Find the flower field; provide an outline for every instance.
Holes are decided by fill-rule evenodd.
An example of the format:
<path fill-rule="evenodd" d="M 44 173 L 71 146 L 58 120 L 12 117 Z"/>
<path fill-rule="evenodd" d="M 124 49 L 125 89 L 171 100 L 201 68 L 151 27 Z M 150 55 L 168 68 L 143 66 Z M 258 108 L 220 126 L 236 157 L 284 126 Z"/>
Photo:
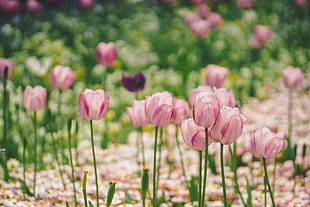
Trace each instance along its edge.
<path fill-rule="evenodd" d="M 68 206 L 72 207 L 83 206 L 124 206 L 219 207 L 256 206 L 303 207 L 310 206 L 310 45 L 310 2 L 306 0 L 286 0 L 273 2 L 265 0 L 117 0 L 113 1 L 77 0 L 0 0 L 0 206 Z"/>

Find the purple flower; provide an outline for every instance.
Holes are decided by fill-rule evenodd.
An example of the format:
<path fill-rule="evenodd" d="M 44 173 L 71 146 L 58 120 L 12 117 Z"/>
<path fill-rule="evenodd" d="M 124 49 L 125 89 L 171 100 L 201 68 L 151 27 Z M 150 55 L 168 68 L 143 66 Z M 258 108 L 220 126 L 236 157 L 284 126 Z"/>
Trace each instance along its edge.
<path fill-rule="evenodd" d="M 132 92 L 136 92 L 142 90 L 143 90 L 145 83 L 145 79 L 144 75 L 140 72 L 139 72 L 134 76 L 130 76 L 130 75 L 125 73 L 125 74 L 122 75 L 122 83 L 125 88 L 129 91 Z"/>

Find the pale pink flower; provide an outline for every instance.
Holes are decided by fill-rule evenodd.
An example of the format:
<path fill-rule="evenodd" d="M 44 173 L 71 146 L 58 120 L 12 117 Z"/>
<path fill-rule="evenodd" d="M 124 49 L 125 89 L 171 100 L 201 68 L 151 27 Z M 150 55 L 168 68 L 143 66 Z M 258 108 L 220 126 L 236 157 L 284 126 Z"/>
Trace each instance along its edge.
<path fill-rule="evenodd" d="M 211 15 L 211 11 L 208 5 L 206 4 L 201 4 L 197 6 L 197 12 L 199 16 L 200 17 L 204 19 L 207 19 L 209 15 L 210 13 Z"/>
<path fill-rule="evenodd" d="M 184 120 L 189 117 L 190 111 L 188 102 L 182 99 L 173 98 L 173 110 L 171 118 L 171 122 L 176 124 L 179 125 L 181 124 L 183 120 Z"/>
<path fill-rule="evenodd" d="M 186 15 L 184 19 L 185 19 L 185 23 L 188 25 L 190 25 L 190 24 L 199 20 L 201 20 L 201 16 L 200 18 L 199 14 L 195 13 L 190 13 Z"/>
<path fill-rule="evenodd" d="M 88 10 L 92 8 L 93 8 L 93 7 L 95 4 L 95 0 L 78 0 L 78 7 L 82 10 Z"/>
<path fill-rule="evenodd" d="M 26 3 L 26 7 L 27 13 L 33 16 L 35 16 L 39 14 L 41 9 L 41 4 L 36 0 L 28 0 Z"/>
<path fill-rule="evenodd" d="M 255 1 L 253 0 L 237 0 L 237 1 L 236 3 L 239 8 L 244 9 L 250 9 L 254 7 L 255 5 Z"/>
<path fill-rule="evenodd" d="M 201 92 L 213 92 L 213 89 L 209 86 L 199 86 L 198 88 L 192 89 L 192 90 L 189 96 L 189 101 L 191 106 L 193 106 L 195 104 L 196 100 L 196 96 Z"/>
<path fill-rule="evenodd" d="M 7 68 L 8 68 L 8 78 L 10 78 L 12 76 L 14 64 L 13 63 L 10 59 L 0 58 L 0 79 L 4 79 L 4 69 Z"/>
<path fill-rule="evenodd" d="M 271 132 L 267 127 L 263 127 L 263 128 L 257 130 L 251 134 L 250 143 L 251 141 L 251 151 L 254 157 L 259 158 L 263 158 L 270 159 L 275 157 L 279 155 L 286 146 L 286 143 L 284 137 L 284 132 L 282 131 L 275 133 Z"/>
<path fill-rule="evenodd" d="M 224 67 L 219 66 L 211 64 L 205 68 L 206 74 L 206 85 L 213 87 L 213 86 L 218 88 L 222 86 L 226 78 L 228 71 L 228 69 Z"/>
<path fill-rule="evenodd" d="M 157 127 L 161 127 L 170 122 L 171 117 L 173 109 L 173 98 L 169 92 L 159 92 L 157 93 L 156 93 L 151 96 L 147 96 L 145 101 L 145 110 L 147 119 L 155 126 Z"/>
<path fill-rule="evenodd" d="M 47 93 L 46 89 L 41 86 L 35 86 L 33 89 L 31 86 L 27 86 L 24 92 L 24 97 L 23 102 L 26 109 L 35 112 L 41 110 L 43 110 L 46 105 L 47 99 Z"/>
<path fill-rule="evenodd" d="M 145 110 L 145 100 L 141 100 L 141 101 L 134 100 L 132 105 L 131 107 L 127 107 L 127 111 L 131 122 L 134 127 L 139 127 L 144 126 L 150 124 L 150 123 L 146 117 Z"/>
<path fill-rule="evenodd" d="M 181 131 L 182 137 L 186 145 L 187 145 L 190 147 L 200 151 L 204 151 L 206 146 L 205 147 L 206 143 L 205 128 L 197 125 L 194 121 L 194 120 L 190 118 L 183 121 L 182 120 L 181 127 Z M 209 146 L 212 142 L 211 139 L 208 139 L 208 144 Z"/>
<path fill-rule="evenodd" d="M 296 0 L 294 1 L 297 6 L 302 7 L 306 6 L 308 2 L 308 0 Z"/>
<path fill-rule="evenodd" d="M 63 89 L 61 90 L 67 89 L 72 86 L 73 82 L 74 82 L 75 78 L 74 72 L 69 68 L 71 67 L 66 67 L 58 65 L 53 69 L 51 70 L 50 75 L 51 85 L 52 83 L 53 88 L 58 89 Z"/>
<path fill-rule="evenodd" d="M 232 143 L 241 135 L 245 119 L 240 113 L 238 108 L 232 108 L 227 106 L 223 106 L 220 110 L 219 116 L 218 117 L 215 123 L 210 130 L 210 135 L 213 141 L 213 142 L 217 142 L 221 143 L 225 145 L 228 145 Z"/>
<path fill-rule="evenodd" d="M 210 22 L 206 20 L 201 19 L 196 21 L 195 21 L 190 24 L 189 26 L 192 33 L 195 37 L 197 37 L 202 38 L 207 36 L 211 29 L 211 27 Z"/>
<path fill-rule="evenodd" d="M 223 21 L 223 17 L 219 14 L 217 13 L 213 13 L 213 12 L 209 14 L 207 18 L 207 20 L 209 23 L 210 28 L 213 29 L 217 28 L 221 25 Z"/>
<path fill-rule="evenodd" d="M 254 49 L 259 49 L 264 47 L 265 46 L 267 42 L 270 38 L 272 34 L 271 29 L 270 31 L 269 27 L 261 25 L 258 25 L 257 27 L 256 25 L 253 31 L 252 35 L 250 39 L 250 43 L 251 47 L 256 48 Z"/>
<path fill-rule="evenodd" d="M 303 73 L 300 68 L 295 68 L 291 66 L 289 66 L 283 71 L 282 76 L 282 80 L 285 87 L 289 89 L 293 89 L 296 90 L 302 88 L 304 85 L 305 78 Z"/>
<path fill-rule="evenodd" d="M 109 67 L 113 64 L 117 57 L 117 50 L 113 42 L 107 43 L 102 42 L 100 43 L 99 43 L 96 49 L 97 61 L 100 64 L 104 66 Z"/>
<path fill-rule="evenodd" d="M 101 89 L 96 90 L 94 91 L 90 89 L 85 89 L 84 92 L 79 95 L 78 106 L 79 112 L 81 116 L 84 120 L 101 120 L 106 113 L 108 109 L 109 103 L 109 96 L 106 96 L 105 91 Z"/>
<path fill-rule="evenodd" d="M 224 88 L 218 88 L 217 90 L 216 88 L 214 92 L 217 98 L 218 102 L 220 106 L 220 109 L 223 106 L 235 107 L 236 105 L 236 101 L 234 93 L 232 90 L 228 91 Z"/>

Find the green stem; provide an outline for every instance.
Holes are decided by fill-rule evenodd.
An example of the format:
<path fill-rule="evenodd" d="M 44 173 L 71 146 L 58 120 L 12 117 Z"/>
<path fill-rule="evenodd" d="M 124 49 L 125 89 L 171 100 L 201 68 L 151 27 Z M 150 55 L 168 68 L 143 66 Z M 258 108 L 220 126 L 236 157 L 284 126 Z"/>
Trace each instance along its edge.
<path fill-rule="evenodd" d="M 185 183 L 186 183 L 187 189 L 190 189 L 190 187 L 189 183 L 187 179 L 186 173 L 184 165 L 182 152 L 181 150 L 180 143 L 178 137 L 178 126 L 176 126 L 176 137 L 175 135 L 178 151 L 179 151 L 180 161 L 182 171 Z"/>
<path fill-rule="evenodd" d="M 201 203 L 202 205 L 202 151 L 197 152 L 199 153 L 199 173 L 198 171 L 199 175 L 199 190 L 198 203 L 198 207 L 202 207 Z"/>
<path fill-rule="evenodd" d="M 245 202 L 245 201 L 239 188 L 237 173 L 237 161 L 236 157 L 237 159 L 236 152 L 236 143 L 235 141 L 233 147 L 234 151 L 233 152 L 229 146 L 229 149 L 232 160 L 232 168 L 234 175 L 234 177 L 235 189 L 241 200 L 244 207 L 245 205 L 245 207 L 248 205 Z"/>
<path fill-rule="evenodd" d="M 155 127 L 155 137 L 154 150 L 153 171 L 153 207 L 156 207 L 157 196 L 156 195 L 157 191 L 156 180 L 156 168 L 157 170 L 156 163 L 157 163 L 156 156 L 157 150 L 158 134 L 158 127 Z"/>
<path fill-rule="evenodd" d="M 5 68 L 4 73 L 5 79 L 4 77 L 3 84 L 4 87 L 3 92 L 3 147 L 7 150 L 3 153 L 4 155 L 3 167 L 4 171 L 4 180 L 7 181 L 8 181 L 9 177 L 9 174 L 7 166 L 8 153 L 7 140 L 7 103 L 8 103 L 7 80 L 8 68 Z"/>
<path fill-rule="evenodd" d="M 158 189 L 160 177 L 160 165 L 162 157 L 162 153 L 163 139 L 163 127 L 161 127 L 160 130 L 160 136 L 159 134 L 160 141 L 158 150 L 159 156 L 158 160 L 157 175 L 157 182 L 156 180 L 157 184 L 156 185 Z"/>
<path fill-rule="evenodd" d="M 275 185 L 276 175 L 277 159 L 275 157 L 274 161 L 274 164 L 273 177 L 272 189 L 275 189 Z"/>
<path fill-rule="evenodd" d="M 292 117 L 293 101 L 293 92 L 290 88 L 288 91 L 288 109 L 288 131 L 287 144 L 288 158 L 289 160 L 293 160 L 291 141 L 292 134 L 293 128 Z"/>
<path fill-rule="evenodd" d="M 92 120 L 90 120 L 91 137 L 92 152 L 93 156 L 94 168 L 95 175 L 96 189 L 96 199 L 97 207 L 99 207 L 99 190 L 98 183 L 97 168 L 96 163 L 95 150 L 94 145 L 93 130 Z"/>
<path fill-rule="evenodd" d="M 267 207 L 267 191 L 266 184 L 267 180 L 266 182 L 266 176 L 264 176 L 264 206 Z"/>
<path fill-rule="evenodd" d="M 88 207 L 87 198 L 87 196 L 86 189 L 82 189 L 84 201 L 85 207 Z"/>
<path fill-rule="evenodd" d="M 266 180 L 270 195 L 272 202 L 273 207 L 276 207 L 272 191 L 271 187 L 269 182 L 267 169 L 266 160 L 267 159 L 263 158 L 264 169 Z"/>
<path fill-rule="evenodd" d="M 70 128 L 71 130 L 71 123 L 72 123 L 70 118 L 69 117 L 68 126 L 68 132 L 69 148 L 70 164 L 71 166 L 72 180 L 74 195 L 74 199 L 75 207 L 77 206 L 76 190 L 75 181 L 74 167 L 73 162 L 72 154 L 71 137 Z"/>
<path fill-rule="evenodd" d="M 201 207 L 204 207 L 205 198 L 206 190 L 207 176 L 208 160 L 208 128 L 205 128 L 205 157 L 204 172 L 203 189 L 202 189 L 203 191 L 201 197 L 202 195 L 202 202 Z"/>
<path fill-rule="evenodd" d="M 35 197 L 36 189 L 36 182 L 37 166 L 37 113 L 35 110 L 34 115 L 34 120 L 33 118 L 34 126 L 34 172 L 33 189 L 33 193 Z"/>
<path fill-rule="evenodd" d="M 23 158 L 23 180 L 25 183 L 26 185 L 26 151 L 27 141 L 26 137 L 23 137 L 23 150 L 22 154 Z M 23 190 L 23 196 L 25 201 L 25 193 Z"/>
<path fill-rule="evenodd" d="M 221 168 L 222 179 L 223 193 L 223 199 L 224 207 L 228 207 L 226 193 L 226 187 L 224 169 L 224 160 L 223 156 L 224 152 L 223 154 L 224 148 L 224 146 L 221 142 L 220 152 Z"/>
<path fill-rule="evenodd" d="M 140 128 L 140 132 L 138 133 L 140 133 L 141 147 L 142 159 L 142 163 L 144 169 L 146 167 L 145 154 L 145 148 L 144 150 L 145 146 L 144 148 L 143 133 L 142 128 Z"/>

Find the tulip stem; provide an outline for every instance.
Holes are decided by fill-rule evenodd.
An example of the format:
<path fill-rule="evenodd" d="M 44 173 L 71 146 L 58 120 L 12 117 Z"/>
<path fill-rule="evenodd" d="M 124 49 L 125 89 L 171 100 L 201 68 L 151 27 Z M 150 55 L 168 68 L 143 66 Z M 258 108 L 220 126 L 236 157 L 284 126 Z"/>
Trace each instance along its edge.
<path fill-rule="evenodd" d="M 202 151 L 199 151 L 199 190 L 198 201 L 199 199 L 198 203 L 198 207 L 202 207 L 201 203 L 202 205 Z"/>
<path fill-rule="evenodd" d="M 205 155 L 204 162 L 205 160 L 204 169 L 204 175 L 203 186 L 202 190 L 203 190 L 201 197 L 202 195 L 202 202 L 201 207 L 204 207 L 205 198 L 206 190 L 207 176 L 208 160 L 208 128 L 205 128 Z"/>
<path fill-rule="evenodd" d="M 188 181 L 187 180 L 186 172 L 185 169 L 184 165 L 182 152 L 181 150 L 180 143 L 178 139 L 178 126 L 176 126 L 176 137 L 175 135 L 178 151 L 179 151 L 180 161 L 182 171 L 184 179 L 185 182 L 188 190 L 190 189 L 190 186 Z"/>
<path fill-rule="evenodd" d="M 34 125 L 34 172 L 33 189 L 33 193 L 35 197 L 36 189 L 36 177 L 37 171 L 36 173 L 37 169 L 37 113 L 35 110 L 34 115 L 33 123 Z"/>
<path fill-rule="evenodd" d="M 91 136 L 92 154 L 93 154 L 94 170 L 95 175 L 96 189 L 96 199 L 97 207 L 99 207 L 99 196 L 98 181 L 97 170 L 96 163 L 95 150 L 94 145 L 93 130 L 92 120 L 90 120 L 90 124 Z"/>
<path fill-rule="evenodd" d="M 272 202 L 273 207 L 276 207 L 272 191 L 271 187 L 269 182 L 267 169 L 266 160 L 267 159 L 263 158 L 263 163 L 264 167 L 265 177 L 268 188 Z"/>
<path fill-rule="evenodd" d="M 72 181 L 73 188 L 74 194 L 74 201 L 75 207 L 77 206 L 76 190 L 75 181 L 74 167 L 73 162 L 72 154 L 71 137 L 71 132 L 70 134 L 71 128 L 72 120 L 73 119 L 69 118 L 68 123 L 68 135 L 69 149 L 70 163 L 71 167 Z"/>
<path fill-rule="evenodd" d="M 156 178 L 156 168 L 157 170 L 156 165 L 157 162 L 156 157 L 157 148 L 158 136 L 158 127 L 155 127 L 155 137 L 154 150 L 153 171 L 153 207 L 156 207 L 156 199 L 157 201 L 156 197 L 157 189 L 156 183 L 157 185 Z"/>
<path fill-rule="evenodd" d="M 225 173 L 224 168 L 224 161 L 223 156 L 224 146 L 221 142 L 220 148 L 220 152 L 221 168 L 222 181 L 223 191 L 223 199 L 224 207 L 225 207 L 229 206 L 227 204 L 226 189 L 225 176 L 224 171 Z"/>
<path fill-rule="evenodd" d="M 4 85 L 3 94 L 3 147 L 7 149 L 6 150 L 3 154 L 4 154 L 3 168 L 4 170 L 4 180 L 8 182 L 9 174 L 7 166 L 7 160 L 8 158 L 7 153 L 8 155 L 7 146 L 7 119 L 6 121 L 7 113 L 8 98 L 7 85 L 8 69 L 6 66 L 4 70 L 4 74 L 3 87 Z"/>

